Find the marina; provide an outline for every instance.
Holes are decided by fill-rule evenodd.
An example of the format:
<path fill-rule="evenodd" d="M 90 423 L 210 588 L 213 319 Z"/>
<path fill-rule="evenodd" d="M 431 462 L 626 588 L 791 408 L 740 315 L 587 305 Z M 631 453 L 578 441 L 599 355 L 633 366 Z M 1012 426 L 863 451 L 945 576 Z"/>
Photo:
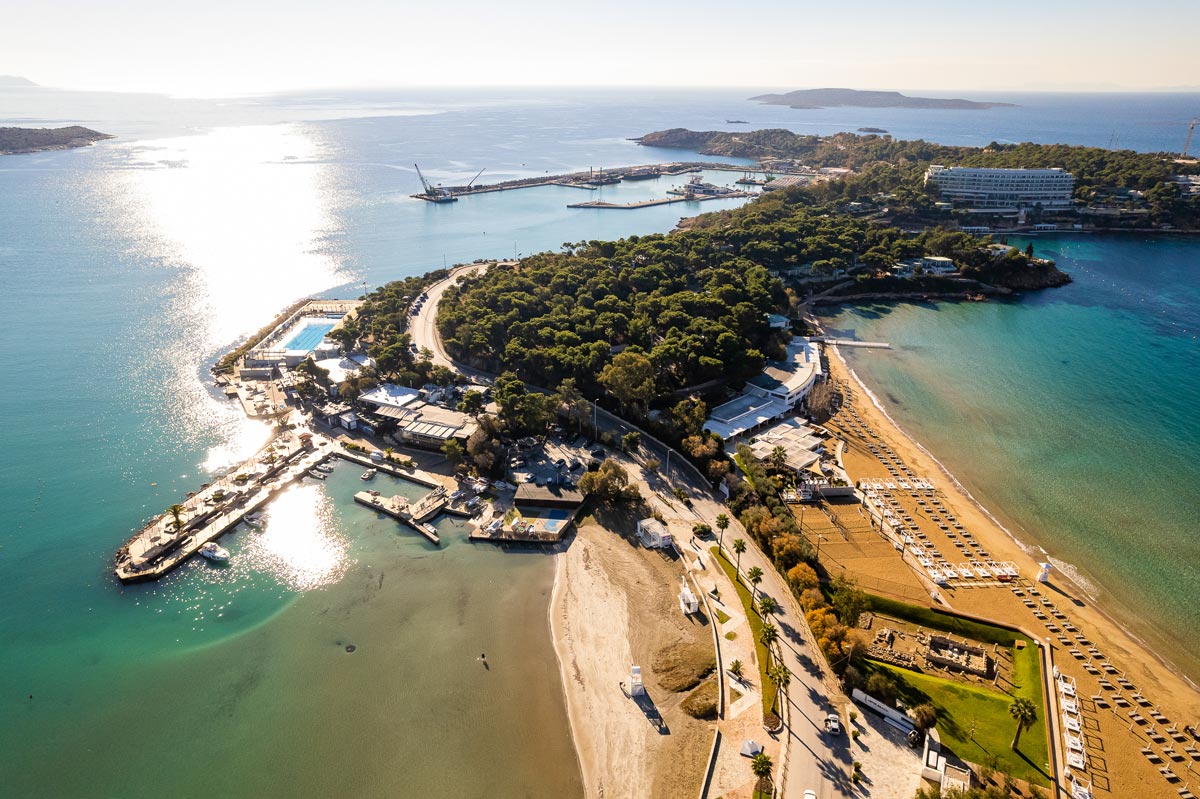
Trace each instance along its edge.
<path fill-rule="evenodd" d="M 336 440 L 298 424 L 291 430 L 285 430 L 261 450 L 212 484 L 206 484 L 142 528 L 117 551 L 114 573 L 123 584 L 158 580 L 196 555 L 223 562 L 231 556 L 215 541 L 243 523 L 255 529 L 262 528 L 262 511 L 286 486 L 305 478 L 323 481 L 332 470 L 327 461 L 336 457 L 367 468 L 370 475 L 380 472 L 433 489 L 421 500 L 410 507 L 402 497 L 394 497 L 386 507 L 375 501 L 361 502 L 402 520 L 437 545 L 441 542 L 429 522 L 442 512 L 470 517 L 470 511 L 451 507 L 445 491 L 454 480 L 414 469 L 402 469 L 339 446 Z M 378 492 L 359 492 L 373 499 L 378 498 Z M 405 516 L 398 515 L 403 502 Z"/>

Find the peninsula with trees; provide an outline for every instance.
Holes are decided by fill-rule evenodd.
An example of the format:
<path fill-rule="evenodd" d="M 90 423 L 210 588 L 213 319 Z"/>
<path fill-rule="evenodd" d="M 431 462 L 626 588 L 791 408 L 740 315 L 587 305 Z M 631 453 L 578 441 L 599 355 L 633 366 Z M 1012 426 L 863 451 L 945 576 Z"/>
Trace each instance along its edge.
<path fill-rule="evenodd" d="M 944 145 L 922 140 L 900 140 L 884 135 L 859 135 L 847 132 L 826 136 L 798 134 L 785 129 L 765 129 L 735 133 L 677 128 L 649 133 L 634 140 L 645 146 L 684 149 L 708 155 L 758 160 L 766 171 L 778 174 L 805 173 L 813 177 L 806 189 L 819 202 L 841 202 L 844 209 L 854 202 L 854 212 L 873 213 L 903 227 L 962 226 L 972 228 L 995 225 L 995 217 L 975 217 L 961 209 L 948 209 L 925 179 L 928 168 L 934 164 L 987 169 L 1062 169 L 1074 175 L 1073 205 L 1045 221 L 1042 209 L 1028 209 L 1029 230 L 1037 223 L 1058 221 L 1064 229 L 1200 230 L 1200 193 L 1196 189 L 1200 163 L 1179 159 L 1177 155 L 1058 144 L 1003 144 L 994 142 L 984 147 Z"/>
<path fill-rule="evenodd" d="M 68 126 L 59 128 L 36 128 L 0 127 L 0 155 L 24 154 L 89 146 L 98 141 L 115 138 L 115 136 L 103 133 L 81 126 Z"/>
<path fill-rule="evenodd" d="M 1016 107 L 1015 104 L 1000 102 L 981 102 L 962 99 L 911 97 L 895 91 L 869 91 L 840 88 L 819 88 L 793 91 L 781 94 L 763 94 L 748 99 L 771 105 L 781 105 L 800 110 L 813 110 L 831 107 L 983 110 L 999 107 Z"/>

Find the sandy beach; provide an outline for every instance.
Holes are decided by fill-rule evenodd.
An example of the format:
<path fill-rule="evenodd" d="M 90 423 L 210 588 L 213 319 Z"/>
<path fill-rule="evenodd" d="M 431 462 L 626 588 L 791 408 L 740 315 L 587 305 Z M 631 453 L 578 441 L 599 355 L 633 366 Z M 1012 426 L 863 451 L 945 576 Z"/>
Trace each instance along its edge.
<path fill-rule="evenodd" d="M 1048 628 L 1056 619 L 1038 619 L 1023 599 L 1005 587 L 942 589 L 944 603 L 960 611 L 1017 625 L 1052 645 L 1053 663 L 1077 681 L 1085 717 L 1090 769 L 1086 775 L 1098 793 L 1134 793 L 1173 796 L 1189 776 L 1190 757 L 1171 758 L 1171 743 L 1177 751 L 1196 740 L 1181 733 L 1174 740 L 1168 730 L 1200 721 L 1200 692 L 1175 669 L 1133 637 L 1062 572 L 1055 570 L 1041 591 L 1088 642 L 1078 646 L 1075 634 L 1066 642 Z M 828 350 L 832 378 L 846 389 L 848 403 L 863 423 L 856 431 L 843 410 L 826 427 L 846 441 L 843 463 L 852 480 L 889 477 L 886 468 L 869 446 L 886 444 L 914 474 L 932 479 L 945 505 L 988 551 L 991 560 L 1016 562 L 1023 578 L 1034 578 L 1044 554 L 1019 542 L 948 473 L 934 457 L 895 425 L 833 347 Z M 930 537 L 952 560 L 962 560 L 947 537 L 937 538 L 935 525 Z M 1120 677 L 1137 688 L 1109 690 L 1098 682 L 1103 678 L 1115 684 Z M 1168 721 L 1137 720 L 1128 715 L 1137 709 L 1144 718 L 1156 710 Z M 1183 779 L 1172 782 L 1158 770 L 1166 763 Z M 1125 707 L 1111 701 L 1118 694 L 1131 700 Z M 1162 759 L 1156 764 L 1142 750 L 1147 747 Z M 870 427 L 879 438 L 862 435 L 861 427 Z M 1086 645 L 1103 654 L 1103 659 L 1089 655 Z M 1102 663 L 1111 663 L 1117 672 L 1101 671 Z M 1102 704 L 1089 701 L 1094 696 L 1106 697 Z"/>
<path fill-rule="evenodd" d="M 683 564 L 656 551 L 646 550 L 588 518 L 584 520 L 565 550 L 556 556 L 556 576 L 550 610 L 552 636 L 559 661 L 572 731 L 588 797 L 696 797 L 713 737 L 709 724 L 690 717 L 679 707 L 687 693 L 668 690 L 665 662 L 713 657 L 712 631 L 707 621 L 683 616 L 675 599 Z M 650 702 L 639 704 L 628 696 L 631 664 L 641 665 Z"/>

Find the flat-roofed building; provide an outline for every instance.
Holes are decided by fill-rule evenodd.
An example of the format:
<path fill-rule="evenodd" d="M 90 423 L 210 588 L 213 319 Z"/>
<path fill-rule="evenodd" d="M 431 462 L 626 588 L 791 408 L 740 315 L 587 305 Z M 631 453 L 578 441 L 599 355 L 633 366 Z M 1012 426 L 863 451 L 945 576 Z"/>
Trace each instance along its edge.
<path fill-rule="evenodd" d="M 797 336 L 788 344 L 786 361 L 768 361 L 763 372 L 748 381 L 741 395 L 714 409 L 705 424 L 705 430 L 712 432 L 728 442 L 788 413 L 803 399 L 822 374 L 819 349 L 815 343 L 806 338 Z"/>
<path fill-rule="evenodd" d="M 925 173 L 925 184 L 932 182 L 938 187 L 943 200 L 965 207 L 991 211 L 1038 207 L 1049 209 L 1068 209 L 1072 207 L 1074 175 L 1060 168 L 1032 169 L 981 168 L 931 165 Z"/>

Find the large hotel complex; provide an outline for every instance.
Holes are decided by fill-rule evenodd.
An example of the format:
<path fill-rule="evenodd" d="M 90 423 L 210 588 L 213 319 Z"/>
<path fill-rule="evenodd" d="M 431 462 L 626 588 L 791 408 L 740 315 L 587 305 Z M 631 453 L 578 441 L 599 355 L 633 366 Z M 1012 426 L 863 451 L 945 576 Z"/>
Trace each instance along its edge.
<path fill-rule="evenodd" d="M 1074 175 L 1060 168 L 1024 169 L 949 167 L 934 164 L 928 167 L 925 176 L 926 184 L 933 182 L 939 188 L 943 200 L 965 207 L 992 212 L 1019 210 L 1023 208 L 1068 209 L 1072 207 Z"/>

